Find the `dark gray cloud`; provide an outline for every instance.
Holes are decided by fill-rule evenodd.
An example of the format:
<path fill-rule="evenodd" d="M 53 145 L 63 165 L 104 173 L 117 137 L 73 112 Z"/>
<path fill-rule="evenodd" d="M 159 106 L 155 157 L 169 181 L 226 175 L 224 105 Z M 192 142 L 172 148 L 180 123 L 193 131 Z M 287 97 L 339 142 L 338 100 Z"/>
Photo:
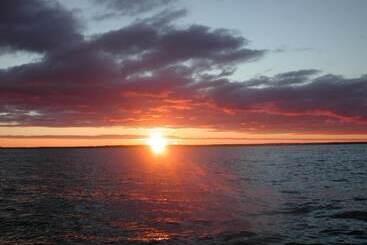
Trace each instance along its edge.
<path fill-rule="evenodd" d="M 215 104 L 222 108 L 226 108 L 232 110 L 236 113 L 243 111 L 252 113 L 256 112 L 289 118 L 299 119 L 304 128 L 308 128 L 311 124 L 307 119 L 322 118 L 317 122 L 320 128 L 326 123 L 344 125 L 356 123 L 365 128 L 367 121 L 367 81 L 366 76 L 352 79 L 347 79 L 340 76 L 330 75 L 324 75 L 313 77 L 318 71 L 304 70 L 281 74 L 272 77 L 263 77 L 256 80 L 257 87 L 253 87 L 254 83 L 253 80 L 237 83 L 225 81 L 211 88 L 208 96 L 212 99 Z M 285 126 L 292 121 L 285 121 Z M 270 128 L 272 124 L 270 120 L 269 124 Z M 272 81 L 276 81 L 275 85 Z"/>
<path fill-rule="evenodd" d="M 105 1 L 93 0 L 89 0 L 92 2 L 101 6 L 105 8 L 104 12 L 99 14 L 94 18 L 97 20 L 103 20 L 103 19 L 116 17 L 122 15 L 136 15 L 148 12 L 154 10 L 161 9 L 161 10 L 166 8 L 177 0 L 111 0 Z"/>
<path fill-rule="evenodd" d="M 81 35 L 79 32 L 79 25 L 76 21 L 72 13 L 68 12 L 56 2 L 36 0 L 29 1 L 15 0 L 2 0 L 0 3 L 0 48 L 4 49 L 43 52 L 54 50 L 81 40 Z"/>
<path fill-rule="evenodd" d="M 321 72 L 320 70 L 312 69 L 305 69 L 307 70 L 290 71 L 292 72 L 280 73 L 273 77 L 262 76 L 246 81 L 246 85 L 254 87 L 259 86 L 265 87 L 272 86 L 280 86 L 295 85 L 304 83 L 309 81 L 308 78 L 312 76 L 314 76 L 320 74 Z"/>
<path fill-rule="evenodd" d="M 110 1 L 105 1 L 105 3 L 109 8 L 120 11 L 127 14 L 130 13 L 139 13 L 149 11 L 155 8 L 167 5 L 168 4 L 174 2 L 174 0 L 108 0 Z"/>
<path fill-rule="evenodd" d="M 261 57 L 265 51 L 243 48 L 248 43 L 244 38 L 232 35 L 224 30 L 211 30 L 207 27 L 194 25 L 186 29 L 158 28 L 151 25 L 146 25 L 141 23 L 123 29 L 104 34 L 94 43 L 106 51 L 119 55 L 125 55 L 130 53 L 134 57 L 125 59 L 122 63 L 124 73 L 132 73 L 155 70 L 185 62 L 190 62 L 192 67 L 207 69 L 216 68 L 221 68 L 235 64 L 239 62 L 249 61 Z M 122 42 L 117 41 L 122 39 Z"/>

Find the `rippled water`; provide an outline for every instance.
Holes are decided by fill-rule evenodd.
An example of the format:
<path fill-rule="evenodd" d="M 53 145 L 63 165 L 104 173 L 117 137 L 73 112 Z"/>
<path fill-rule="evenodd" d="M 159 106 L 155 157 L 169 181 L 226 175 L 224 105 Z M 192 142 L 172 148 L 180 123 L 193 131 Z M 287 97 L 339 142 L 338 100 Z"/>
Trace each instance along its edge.
<path fill-rule="evenodd" d="M 0 149 L 0 244 L 101 244 L 105 243 L 132 244 L 158 243 L 167 244 L 367 244 L 367 145 L 306 145 L 302 146 L 220 147 L 171 147 L 164 156 L 155 156 L 145 147 L 117 148 L 32 149 Z"/>

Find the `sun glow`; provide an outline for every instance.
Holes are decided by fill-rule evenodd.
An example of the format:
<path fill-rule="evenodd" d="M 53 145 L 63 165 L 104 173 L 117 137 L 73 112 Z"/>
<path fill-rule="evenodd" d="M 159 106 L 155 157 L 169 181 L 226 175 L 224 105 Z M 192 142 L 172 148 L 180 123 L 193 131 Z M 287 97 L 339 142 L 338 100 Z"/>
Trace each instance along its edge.
<path fill-rule="evenodd" d="M 165 150 L 167 145 L 167 141 L 165 137 L 163 136 L 161 132 L 157 131 L 151 133 L 148 140 L 147 141 L 148 145 L 150 146 L 152 151 L 156 154 L 162 154 Z"/>

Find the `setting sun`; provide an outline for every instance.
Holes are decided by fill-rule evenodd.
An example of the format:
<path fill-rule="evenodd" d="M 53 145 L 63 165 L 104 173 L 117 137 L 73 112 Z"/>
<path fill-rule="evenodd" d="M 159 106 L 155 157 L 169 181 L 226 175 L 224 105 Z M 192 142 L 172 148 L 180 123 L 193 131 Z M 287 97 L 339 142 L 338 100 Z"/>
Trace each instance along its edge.
<path fill-rule="evenodd" d="M 161 132 L 152 132 L 150 135 L 148 140 L 147 141 L 147 142 L 151 148 L 152 151 L 156 154 L 160 154 L 164 152 L 166 148 L 167 144 L 167 141 Z"/>

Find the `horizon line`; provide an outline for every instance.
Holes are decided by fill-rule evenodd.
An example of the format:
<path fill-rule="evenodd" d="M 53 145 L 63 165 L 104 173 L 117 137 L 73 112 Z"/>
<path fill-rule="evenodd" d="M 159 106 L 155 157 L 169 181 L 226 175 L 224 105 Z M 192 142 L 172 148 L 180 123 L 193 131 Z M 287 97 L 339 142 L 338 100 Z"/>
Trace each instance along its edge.
<path fill-rule="evenodd" d="M 170 144 L 166 147 L 242 147 L 249 146 L 247 147 L 276 146 L 285 146 L 289 145 L 290 146 L 295 145 L 293 146 L 302 145 L 339 145 L 354 144 L 352 145 L 359 144 L 367 144 L 367 141 L 332 141 L 328 142 L 305 142 L 271 143 L 250 143 L 234 144 L 230 143 L 226 144 Z M 149 147 L 149 145 L 143 144 L 120 144 L 118 145 L 107 145 L 79 146 L 28 146 L 20 147 L 4 146 L 0 146 L 0 149 L 53 149 L 74 148 L 117 148 L 122 147 L 120 148 L 143 147 Z"/>

